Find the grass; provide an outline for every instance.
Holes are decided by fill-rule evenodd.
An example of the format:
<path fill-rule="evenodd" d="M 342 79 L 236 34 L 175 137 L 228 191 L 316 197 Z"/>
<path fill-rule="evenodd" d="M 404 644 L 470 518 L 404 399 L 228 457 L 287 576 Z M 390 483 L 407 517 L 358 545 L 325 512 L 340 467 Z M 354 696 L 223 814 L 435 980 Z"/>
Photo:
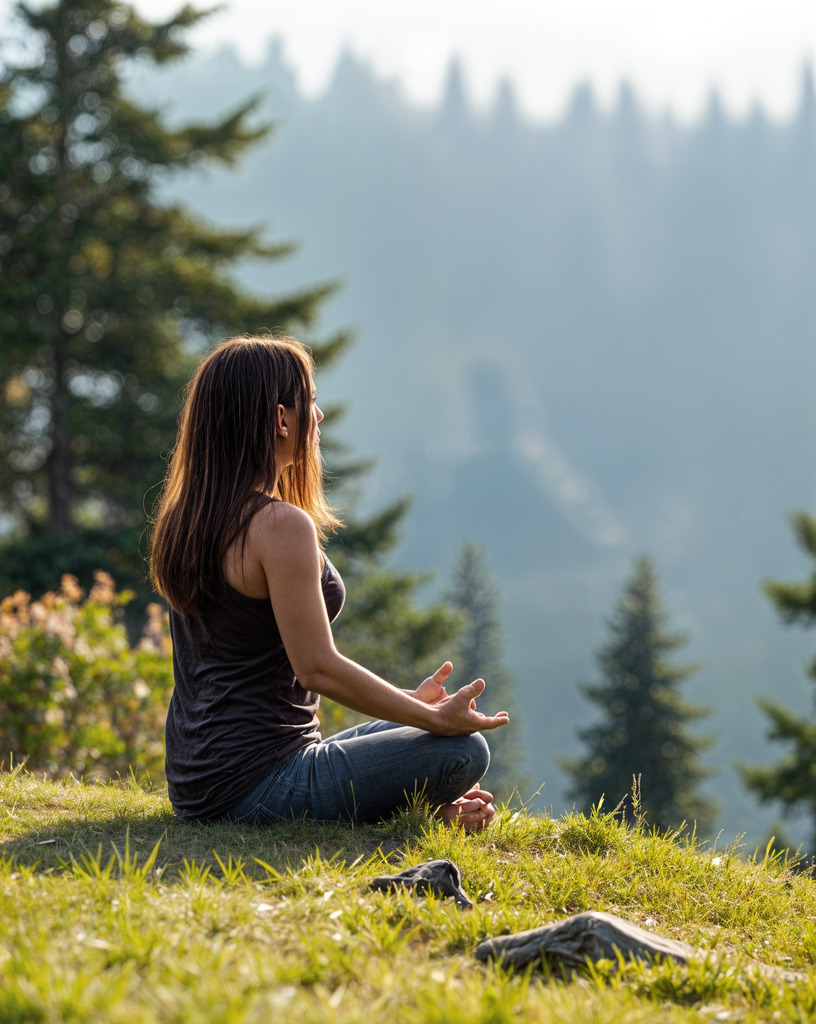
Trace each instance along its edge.
<path fill-rule="evenodd" d="M 813 881 L 777 856 L 745 857 L 736 844 L 716 849 L 687 836 L 653 834 L 645 827 L 628 830 L 609 814 L 552 819 L 505 807 L 490 830 L 476 836 L 445 829 L 418 811 L 377 827 L 324 826 L 300 822 L 272 828 L 182 824 L 174 818 L 164 794 L 135 785 L 43 781 L 20 770 L 0 775 L 0 1022 L 72 1022 L 87 1024 L 302 1022 L 552 1022 L 580 1024 L 693 1021 L 804 1021 L 816 1018 L 816 893 Z M 537 970 L 516 974 L 475 961 L 472 950 L 482 938 L 540 925 L 586 909 L 609 910 L 642 926 L 713 952 L 692 965 L 601 965 L 567 982 Z M 450 901 L 369 890 L 369 879 L 435 857 L 450 857 L 459 867 L 475 910 L 463 913 Z M 792 981 L 759 972 L 756 959 L 803 974 Z"/>

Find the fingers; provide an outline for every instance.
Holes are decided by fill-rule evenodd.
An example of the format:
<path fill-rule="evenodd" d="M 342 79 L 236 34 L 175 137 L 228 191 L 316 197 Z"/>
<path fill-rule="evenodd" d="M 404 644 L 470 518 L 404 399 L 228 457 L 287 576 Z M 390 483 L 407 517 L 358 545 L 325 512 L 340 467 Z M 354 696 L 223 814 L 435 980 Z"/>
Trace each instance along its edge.
<path fill-rule="evenodd" d="M 468 699 L 469 700 L 474 699 L 480 695 L 484 690 L 486 685 L 484 679 L 479 678 L 460 688 L 457 694 L 466 694 Z"/>
<path fill-rule="evenodd" d="M 427 704 L 436 704 L 446 698 L 445 682 L 453 668 L 451 661 L 446 661 L 430 676 L 421 683 L 413 693 L 414 697 Z"/>
<path fill-rule="evenodd" d="M 439 669 L 438 668 L 431 678 L 440 685 L 444 686 L 445 681 L 452 671 L 453 667 L 452 663 L 450 661 L 446 661 Z"/>
<path fill-rule="evenodd" d="M 495 814 L 495 810 L 491 802 L 477 798 L 471 799 L 463 797 L 450 804 L 446 805 L 440 809 L 439 814 L 446 821 L 472 831 L 477 831 L 487 826 L 492 820 Z"/>
<path fill-rule="evenodd" d="M 472 824 L 481 820 L 484 815 L 485 803 L 480 800 L 468 800 L 461 798 L 446 806 L 442 811 L 442 817 L 448 820 L 457 822 L 461 824 Z"/>
<path fill-rule="evenodd" d="M 484 808 L 481 815 L 480 821 L 474 825 L 469 826 L 475 830 L 486 828 L 491 822 L 495 815 L 495 809 L 492 803 L 487 803 Z"/>
<path fill-rule="evenodd" d="M 449 696 L 445 695 L 434 701 L 440 713 L 440 726 L 429 730 L 444 735 L 455 735 L 495 729 L 508 724 L 510 718 L 505 710 L 491 716 L 484 715 L 477 710 L 475 702 L 485 689 L 485 681 L 479 678 L 464 686 Z M 446 662 L 438 672 L 446 670 L 450 663 Z"/>
<path fill-rule="evenodd" d="M 485 688 L 485 681 L 479 678 L 462 687 L 453 694 L 440 702 L 439 706 L 446 718 L 446 727 L 440 730 L 444 734 L 453 734 L 496 729 L 507 724 L 509 720 L 508 712 L 504 711 L 492 716 L 486 716 L 478 711 L 475 704 L 476 698 L 482 694 Z"/>
<path fill-rule="evenodd" d="M 463 796 L 449 804 L 443 806 L 441 812 L 443 817 L 450 819 L 459 818 L 480 811 L 485 805 L 485 801 L 475 797 Z"/>
<path fill-rule="evenodd" d="M 478 784 L 462 796 L 465 799 L 479 799 L 486 803 L 492 803 L 494 797 L 491 792 L 481 789 Z"/>
<path fill-rule="evenodd" d="M 477 712 L 473 712 L 474 717 L 478 719 L 478 731 L 489 731 L 503 726 L 509 724 L 509 717 L 507 712 L 501 712 L 494 716 L 486 716 Z"/>
<path fill-rule="evenodd" d="M 452 696 L 463 701 L 467 701 L 468 705 L 471 710 L 475 710 L 475 700 L 485 690 L 485 683 L 483 679 L 477 679 L 463 686 Z"/>

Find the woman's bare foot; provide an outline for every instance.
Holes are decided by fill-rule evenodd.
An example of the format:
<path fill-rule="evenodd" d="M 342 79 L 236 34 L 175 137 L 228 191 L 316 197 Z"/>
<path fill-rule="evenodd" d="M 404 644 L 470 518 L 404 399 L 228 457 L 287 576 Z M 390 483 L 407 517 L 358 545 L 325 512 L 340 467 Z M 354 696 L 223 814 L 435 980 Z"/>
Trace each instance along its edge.
<path fill-rule="evenodd" d="M 456 824 L 470 831 L 476 831 L 487 828 L 496 813 L 492 803 L 493 795 L 477 786 L 453 802 L 441 806 L 437 813 L 448 825 Z"/>

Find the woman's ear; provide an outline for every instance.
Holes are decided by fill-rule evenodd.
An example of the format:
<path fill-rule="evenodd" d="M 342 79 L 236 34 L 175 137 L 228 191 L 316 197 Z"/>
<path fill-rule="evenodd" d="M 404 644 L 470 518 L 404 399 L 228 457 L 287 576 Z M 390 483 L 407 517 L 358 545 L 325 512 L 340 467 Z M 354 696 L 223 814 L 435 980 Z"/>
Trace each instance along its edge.
<path fill-rule="evenodd" d="M 275 428 L 276 436 L 287 437 L 289 430 L 287 419 L 286 410 L 282 404 L 278 404 L 276 412 L 276 417 Z"/>

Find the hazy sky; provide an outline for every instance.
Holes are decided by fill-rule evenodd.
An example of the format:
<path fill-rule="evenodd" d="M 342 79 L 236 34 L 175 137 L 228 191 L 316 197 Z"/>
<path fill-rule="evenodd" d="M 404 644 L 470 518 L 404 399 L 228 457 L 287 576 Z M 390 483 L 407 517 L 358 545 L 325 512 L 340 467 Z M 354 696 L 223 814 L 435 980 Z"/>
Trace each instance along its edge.
<path fill-rule="evenodd" d="M 652 112 L 670 108 L 681 120 L 694 119 L 704 108 L 714 84 L 731 114 L 744 115 L 758 99 L 771 116 L 786 117 L 796 104 L 804 61 L 816 64 L 816 3 L 812 0 L 232 0 L 193 35 L 198 48 L 207 51 L 231 42 L 249 62 L 261 60 L 273 35 L 280 36 L 303 89 L 311 95 L 324 88 L 343 46 L 369 61 L 381 75 L 400 78 L 409 97 L 424 103 L 436 100 L 451 55 L 462 58 L 472 98 L 479 105 L 488 103 L 501 76 L 513 77 L 523 109 L 543 118 L 557 116 L 577 82 L 591 80 L 603 105 L 612 104 L 622 79 L 629 79 Z M 160 18 L 181 5 L 168 0 L 137 0 L 135 7 L 148 17 Z M 0 23 L 7 24 L 13 0 L 0 0 Z"/>

